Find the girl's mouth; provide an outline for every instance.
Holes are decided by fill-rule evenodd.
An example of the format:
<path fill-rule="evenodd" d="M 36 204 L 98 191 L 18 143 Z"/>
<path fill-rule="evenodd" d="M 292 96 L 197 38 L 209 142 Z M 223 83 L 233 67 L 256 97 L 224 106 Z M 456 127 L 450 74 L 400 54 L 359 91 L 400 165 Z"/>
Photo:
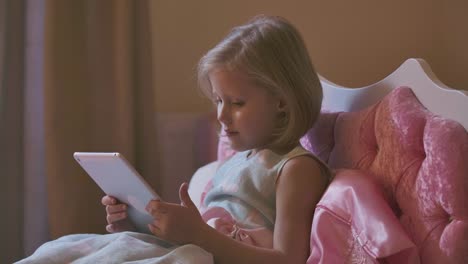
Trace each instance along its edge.
<path fill-rule="evenodd" d="M 229 130 L 223 130 L 220 135 L 222 137 L 231 137 L 236 135 L 240 132 Z"/>

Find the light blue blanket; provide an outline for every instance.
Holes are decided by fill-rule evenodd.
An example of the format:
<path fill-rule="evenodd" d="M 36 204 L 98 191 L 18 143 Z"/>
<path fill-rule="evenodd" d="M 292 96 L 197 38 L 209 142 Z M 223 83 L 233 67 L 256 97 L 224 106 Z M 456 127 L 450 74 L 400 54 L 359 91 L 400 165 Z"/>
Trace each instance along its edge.
<path fill-rule="evenodd" d="M 209 264 L 213 263 L 213 258 L 211 254 L 199 247 L 191 244 L 180 246 L 171 246 L 151 235 L 132 232 L 124 232 L 120 233 L 100 235 L 96 234 L 80 234 L 68 235 L 46 243 L 41 246 L 30 256 L 20 261 L 16 264 L 67 263 L 139 263 L 145 264 L 160 263 L 166 264 L 171 263 L 184 264 L 192 263 Z"/>

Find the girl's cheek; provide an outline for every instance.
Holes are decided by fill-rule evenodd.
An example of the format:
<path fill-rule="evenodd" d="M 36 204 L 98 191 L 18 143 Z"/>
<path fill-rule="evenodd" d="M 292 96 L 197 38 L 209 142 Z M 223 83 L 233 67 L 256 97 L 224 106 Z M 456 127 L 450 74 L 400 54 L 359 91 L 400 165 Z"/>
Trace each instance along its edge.
<path fill-rule="evenodd" d="M 233 117 L 237 119 L 242 119 L 246 117 L 244 116 L 248 116 L 247 111 L 245 109 L 239 110 L 241 109 L 237 110 L 236 111 L 233 115 Z"/>

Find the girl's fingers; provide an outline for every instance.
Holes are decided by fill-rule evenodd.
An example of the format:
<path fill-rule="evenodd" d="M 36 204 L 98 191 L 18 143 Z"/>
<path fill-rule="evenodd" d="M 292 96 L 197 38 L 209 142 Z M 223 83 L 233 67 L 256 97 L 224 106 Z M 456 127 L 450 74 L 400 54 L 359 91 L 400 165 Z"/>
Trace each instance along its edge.
<path fill-rule="evenodd" d="M 117 223 L 110 224 L 106 226 L 106 231 L 110 233 L 114 233 L 119 232 L 132 230 L 131 229 L 130 227 L 126 229 L 123 225 L 122 227 L 122 223 L 116 222 Z"/>
<path fill-rule="evenodd" d="M 107 195 L 105 196 L 101 199 L 101 201 L 102 205 L 106 205 L 105 206 L 109 205 L 113 205 L 117 204 L 117 199 L 116 199 L 113 197 Z"/>
<path fill-rule="evenodd" d="M 121 213 L 108 214 L 107 217 L 107 221 L 110 225 L 111 224 L 124 219 L 127 218 L 127 213 L 125 212 L 119 212 Z"/>
<path fill-rule="evenodd" d="M 125 212 L 127 209 L 127 205 L 125 204 L 119 204 L 117 205 L 108 205 L 106 206 L 106 210 L 107 214 L 112 214 L 116 213 Z"/>
<path fill-rule="evenodd" d="M 149 212 L 149 213 L 153 218 L 155 221 L 159 221 L 165 217 L 166 213 L 162 213 L 157 211 L 151 211 L 153 212 Z"/>
<path fill-rule="evenodd" d="M 148 213 L 154 216 L 156 214 L 162 214 L 167 213 L 167 207 L 166 203 L 162 202 L 158 200 L 152 200 L 147 204 L 146 208 L 145 208 Z"/>
<path fill-rule="evenodd" d="M 148 227 L 151 232 L 152 233 L 158 237 L 162 237 L 162 233 L 160 228 L 153 224 L 148 224 Z"/>
<path fill-rule="evenodd" d="M 180 186 L 179 191 L 179 196 L 181 203 L 181 205 L 191 208 L 196 208 L 196 207 L 188 193 L 188 183 L 185 182 Z"/>
<path fill-rule="evenodd" d="M 149 214 L 153 217 L 154 221 L 154 223 L 159 223 L 162 221 L 167 220 L 168 214 L 168 206 L 170 205 L 157 203 L 153 206 L 151 206 L 151 204 L 148 205 L 146 209 Z"/>
<path fill-rule="evenodd" d="M 110 233 L 111 233 L 115 232 L 114 228 L 112 224 L 110 224 L 106 226 L 106 231 Z"/>

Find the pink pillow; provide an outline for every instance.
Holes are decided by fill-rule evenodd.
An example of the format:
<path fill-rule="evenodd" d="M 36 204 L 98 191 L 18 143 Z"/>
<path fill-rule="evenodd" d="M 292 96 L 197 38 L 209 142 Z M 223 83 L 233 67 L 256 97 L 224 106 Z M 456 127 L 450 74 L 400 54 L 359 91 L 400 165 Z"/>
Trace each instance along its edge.
<path fill-rule="evenodd" d="M 416 245 L 411 241 L 386 201 L 382 192 L 369 173 L 358 170 L 344 169 L 337 171 L 335 177 L 317 206 L 315 211 L 310 240 L 311 252 L 307 264 L 318 263 L 377 263 L 385 258 L 385 263 L 420 263 Z"/>

